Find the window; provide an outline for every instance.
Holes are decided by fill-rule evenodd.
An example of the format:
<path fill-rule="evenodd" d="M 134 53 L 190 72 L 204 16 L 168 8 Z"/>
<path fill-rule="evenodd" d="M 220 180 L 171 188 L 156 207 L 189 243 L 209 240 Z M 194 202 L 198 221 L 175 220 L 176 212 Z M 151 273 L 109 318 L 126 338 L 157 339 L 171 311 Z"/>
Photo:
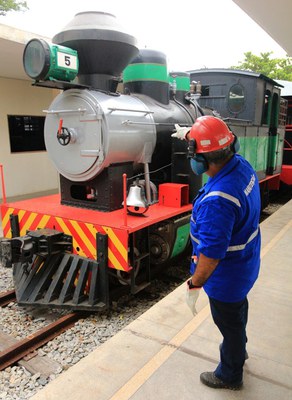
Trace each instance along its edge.
<path fill-rule="evenodd" d="M 8 122 L 11 153 L 19 152 L 40 151 L 46 150 L 44 140 L 44 125 L 45 117 L 37 116 L 20 116 L 8 115 Z"/>
<path fill-rule="evenodd" d="M 201 91 L 201 96 L 209 96 L 210 94 L 210 87 L 207 85 L 203 85 L 201 90 L 202 92 Z"/>
<path fill-rule="evenodd" d="M 264 101 L 262 117 L 262 124 L 267 124 L 267 126 L 270 122 L 271 106 L 271 93 L 268 89 L 267 91 L 266 89 L 264 97 Z"/>
<path fill-rule="evenodd" d="M 275 135 L 277 132 L 278 125 L 279 119 L 279 105 L 280 107 L 279 97 L 277 93 L 273 93 L 272 100 L 271 118 L 270 123 L 271 133 L 272 131 Z"/>
<path fill-rule="evenodd" d="M 228 105 L 230 112 L 234 113 L 238 113 L 242 111 L 244 106 L 245 101 L 244 98 L 244 92 L 243 87 L 239 84 L 235 84 L 230 88 L 228 96 Z"/>

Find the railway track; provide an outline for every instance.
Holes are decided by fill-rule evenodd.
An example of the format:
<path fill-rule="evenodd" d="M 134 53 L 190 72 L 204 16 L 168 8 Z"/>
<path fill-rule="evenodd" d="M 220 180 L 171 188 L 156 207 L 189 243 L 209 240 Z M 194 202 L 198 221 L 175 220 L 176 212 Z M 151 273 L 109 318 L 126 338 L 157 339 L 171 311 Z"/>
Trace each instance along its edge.
<path fill-rule="evenodd" d="M 7 346 L 0 352 L 0 372 L 8 367 L 13 365 L 31 355 L 38 349 L 73 326 L 80 319 L 85 318 L 89 315 L 87 312 L 72 312 L 59 318 L 55 321 L 27 336 L 26 338 L 18 340 L 14 343 Z M 14 290 L 4 292 L 0 293 L 0 306 L 4 307 L 11 303 L 16 301 L 15 292 Z M 167 274 L 164 274 L 160 277 L 161 281 L 171 283 L 175 282 L 178 284 L 182 278 L 178 278 Z M 133 301 L 133 295 L 128 296 L 122 296 L 122 308 Z M 152 299 L 156 296 L 145 293 L 144 294 L 140 293 L 139 297 Z M 2 348 L 4 347 L 2 342 Z"/>
<path fill-rule="evenodd" d="M 19 340 L 14 344 L 7 347 L 2 351 L 0 353 L 0 371 L 14 364 L 30 354 L 65 331 L 73 326 L 80 318 L 84 318 L 84 313 L 78 312 L 73 312 L 59 318 L 45 327 L 41 329 L 21 340 Z M 0 293 L 0 303 L 1 307 L 5 307 L 8 304 L 16 300 L 14 289 L 6 292 Z"/>

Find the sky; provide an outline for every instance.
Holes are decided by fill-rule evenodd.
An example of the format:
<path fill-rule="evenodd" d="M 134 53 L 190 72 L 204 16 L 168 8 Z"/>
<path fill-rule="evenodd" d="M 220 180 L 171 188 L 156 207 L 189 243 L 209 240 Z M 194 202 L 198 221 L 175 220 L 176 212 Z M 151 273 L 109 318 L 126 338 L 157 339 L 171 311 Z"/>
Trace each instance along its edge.
<path fill-rule="evenodd" d="M 138 40 L 138 47 L 158 50 L 166 54 L 168 71 L 184 71 L 202 68 L 228 68 L 239 63 L 244 60 L 244 53 L 250 51 L 258 56 L 262 52 L 273 52 L 272 57 L 286 57 L 286 52 L 261 28 L 231 0 L 181 0 L 175 3 L 162 0 L 148 0 L 144 1 L 132 0 L 26 0 L 30 11 L 22 12 L 10 12 L 5 16 L 0 16 L 0 23 L 8 25 L 51 38 L 70 22 L 76 13 L 84 11 L 100 11 L 109 12 L 115 15 L 122 26 Z"/>

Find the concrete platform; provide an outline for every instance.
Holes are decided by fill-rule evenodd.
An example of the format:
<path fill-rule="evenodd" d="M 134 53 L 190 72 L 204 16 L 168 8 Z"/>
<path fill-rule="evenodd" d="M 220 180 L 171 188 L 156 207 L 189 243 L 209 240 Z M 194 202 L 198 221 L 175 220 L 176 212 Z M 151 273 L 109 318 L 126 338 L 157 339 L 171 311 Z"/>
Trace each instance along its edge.
<path fill-rule="evenodd" d="M 292 200 L 261 224 L 262 236 L 262 262 L 260 276 L 249 296 L 250 310 L 248 328 L 248 348 L 249 358 L 245 364 L 244 385 L 242 391 L 214 390 L 201 384 L 199 378 L 201 372 L 215 369 L 218 362 L 219 352 L 218 347 L 221 341 L 221 337 L 212 321 L 206 296 L 202 289 L 198 303 L 199 314 L 193 318 L 184 301 L 185 283 L 108 341 L 48 385 L 32 398 L 34 400 L 79 399 L 102 400 L 158 400 L 174 399 L 185 400 L 204 399 L 285 400 L 292 399 L 292 220 Z"/>

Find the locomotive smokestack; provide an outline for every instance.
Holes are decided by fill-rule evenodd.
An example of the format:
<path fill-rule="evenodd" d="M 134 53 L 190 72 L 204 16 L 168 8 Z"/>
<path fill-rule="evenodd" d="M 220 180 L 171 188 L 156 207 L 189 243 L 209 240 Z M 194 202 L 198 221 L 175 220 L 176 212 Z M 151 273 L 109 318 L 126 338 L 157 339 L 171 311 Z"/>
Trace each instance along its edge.
<path fill-rule="evenodd" d="M 79 62 L 79 69 L 78 82 L 98 89 L 111 90 L 113 85 L 124 69 L 129 63 L 138 53 L 137 43 L 135 38 L 127 33 L 118 23 L 115 16 L 108 13 L 91 11 L 76 14 L 72 21 L 59 33 L 53 37 L 53 43 L 59 44 L 73 49 L 78 52 Z"/>

